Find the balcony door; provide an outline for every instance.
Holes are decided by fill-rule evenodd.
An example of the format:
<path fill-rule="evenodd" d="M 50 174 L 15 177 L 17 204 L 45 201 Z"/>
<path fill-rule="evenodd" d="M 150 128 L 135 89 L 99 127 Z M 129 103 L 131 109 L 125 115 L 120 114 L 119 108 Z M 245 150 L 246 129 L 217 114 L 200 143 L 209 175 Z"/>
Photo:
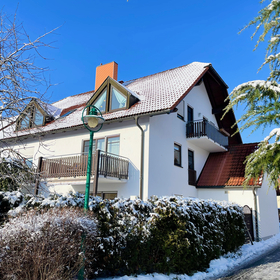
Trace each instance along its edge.
<path fill-rule="evenodd" d="M 188 169 L 189 181 L 189 185 L 191 185 L 195 186 L 196 182 L 196 171 L 194 167 L 194 152 L 190 150 L 188 150 Z"/>
<path fill-rule="evenodd" d="M 187 135 L 189 136 L 193 135 L 194 131 L 193 116 L 194 115 L 193 112 L 193 108 L 189 106 L 187 106 L 187 123 L 188 121 L 187 126 Z"/>

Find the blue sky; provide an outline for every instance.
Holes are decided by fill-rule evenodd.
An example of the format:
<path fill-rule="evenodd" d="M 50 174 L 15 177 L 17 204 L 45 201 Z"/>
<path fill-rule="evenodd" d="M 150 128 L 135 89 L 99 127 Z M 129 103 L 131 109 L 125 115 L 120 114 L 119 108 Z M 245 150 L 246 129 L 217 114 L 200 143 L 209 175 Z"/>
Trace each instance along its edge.
<path fill-rule="evenodd" d="M 250 80 L 265 79 L 268 75 L 268 68 L 258 73 L 258 68 L 262 64 L 265 54 L 265 44 L 253 52 L 256 41 L 249 39 L 255 29 L 251 28 L 239 34 L 238 33 L 258 12 L 267 2 L 261 4 L 256 0 L 219 1 L 199 0 L 195 1 L 181 0 L 107 0 L 84 0 L 78 1 L 46 0 L 1 0 L 0 5 L 5 13 L 14 14 L 17 8 L 17 20 L 22 22 L 31 39 L 55 28 L 61 26 L 55 33 L 46 38 L 46 42 L 53 42 L 53 48 L 46 49 L 42 52 L 49 60 L 37 62 L 48 66 L 52 69 L 47 76 L 55 86 L 49 90 L 49 100 L 55 101 L 65 97 L 94 89 L 95 75 L 95 67 L 112 61 L 117 61 L 119 67 L 118 79 L 124 81 L 148 75 L 190 63 L 194 61 L 210 62 L 229 87 L 229 94 L 236 85 Z M 268 130 L 263 135 L 261 130 L 248 137 L 251 131 L 243 131 L 242 136 L 244 143 L 262 141 Z M 244 112 L 244 108 L 238 108 L 235 112 L 237 118 Z"/>

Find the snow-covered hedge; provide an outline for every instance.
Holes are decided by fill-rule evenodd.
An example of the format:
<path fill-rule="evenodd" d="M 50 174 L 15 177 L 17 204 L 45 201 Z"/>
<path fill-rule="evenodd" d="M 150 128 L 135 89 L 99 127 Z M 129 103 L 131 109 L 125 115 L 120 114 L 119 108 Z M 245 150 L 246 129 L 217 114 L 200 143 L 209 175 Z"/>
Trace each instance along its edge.
<path fill-rule="evenodd" d="M 89 266 L 87 270 L 92 272 L 88 277 L 119 275 L 157 272 L 164 273 L 185 273 L 190 274 L 195 271 L 207 268 L 211 260 L 217 258 L 221 255 L 239 248 L 244 242 L 244 227 L 242 209 L 237 205 L 209 200 L 202 200 L 190 198 L 170 197 L 157 198 L 155 197 L 145 203 L 139 199 L 133 200 L 125 199 L 103 200 L 97 197 L 90 197 L 89 208 L 95 215 L 97 220 L 97 239 L 88 245 L 94 250 L 89 250 L 86 257 Z M 19 209 L 65 207 L 83 207 L 84 201 L 84 196 L 80 194 L 70 194 L 67 196 L 53 195 L 47 198 L 39 197 L 26 197 L 20 206 L 9 212 L 13 216 Z"/>
<path fill-rule="evenodd" d="M 0 228 L 0 279 L 23 279 L 27 280 L 40 279 L 73 279 L 81 268 L 83 264 L 84 254 L 87 254 L 87 250 L 91 250 L 91 247 L 86 245 L 96 243 L 96 222 L 93 215 L 85 215 L 83 210 L 66 208 L 65 209 L 53 208 L 55 209 L 36 211 L 30 211 L 11 220 Z M 82 238 L 85 234 L 87 239 Z"/>
<path fill-rule="evenodd" d="M 8 192 L 1 192 L 0 190 L 0 226 L 1 224 L 5 218 L 9 210 L 17 207 L 23 202 L 24 198 L 23 194 L 22 193 L 18 191 Z"/>

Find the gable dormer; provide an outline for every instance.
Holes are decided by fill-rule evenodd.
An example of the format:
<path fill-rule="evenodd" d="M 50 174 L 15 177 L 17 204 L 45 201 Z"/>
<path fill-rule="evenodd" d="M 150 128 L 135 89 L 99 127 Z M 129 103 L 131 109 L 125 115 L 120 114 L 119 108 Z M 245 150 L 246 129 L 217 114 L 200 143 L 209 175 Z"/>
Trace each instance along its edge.
<path fill-rule="evenodd" d="M 95 106 L 104 114 L 116 111 L 130 108 L 133 105 L 141 98 L 135 93 L 130 90 L 112 78 L 108 76 L 106 79 L 96 91 L 87 104 L 91 104 Z"/>
<path fill-rule="evenodd" d="M 44 126 L 47 123 L 53 120 L 58 116 L 59 116 L 61 110 L 53 106 L 43 102 L 36 99 L 32 99 L 23 111 L 19 116 L 16 121 L 16 131 L 28 129 L 36 127 Z"/>

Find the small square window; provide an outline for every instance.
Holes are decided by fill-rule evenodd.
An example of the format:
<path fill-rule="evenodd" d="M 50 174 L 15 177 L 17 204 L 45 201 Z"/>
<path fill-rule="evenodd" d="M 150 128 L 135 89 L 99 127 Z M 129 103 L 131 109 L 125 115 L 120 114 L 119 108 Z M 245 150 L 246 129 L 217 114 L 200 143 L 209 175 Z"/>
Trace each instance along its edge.
<path fill-rule="evenodd" d="M 177 144 L 174 144 L 174 165 L 179 166 L 181 166 L 181 146 Z"/>

